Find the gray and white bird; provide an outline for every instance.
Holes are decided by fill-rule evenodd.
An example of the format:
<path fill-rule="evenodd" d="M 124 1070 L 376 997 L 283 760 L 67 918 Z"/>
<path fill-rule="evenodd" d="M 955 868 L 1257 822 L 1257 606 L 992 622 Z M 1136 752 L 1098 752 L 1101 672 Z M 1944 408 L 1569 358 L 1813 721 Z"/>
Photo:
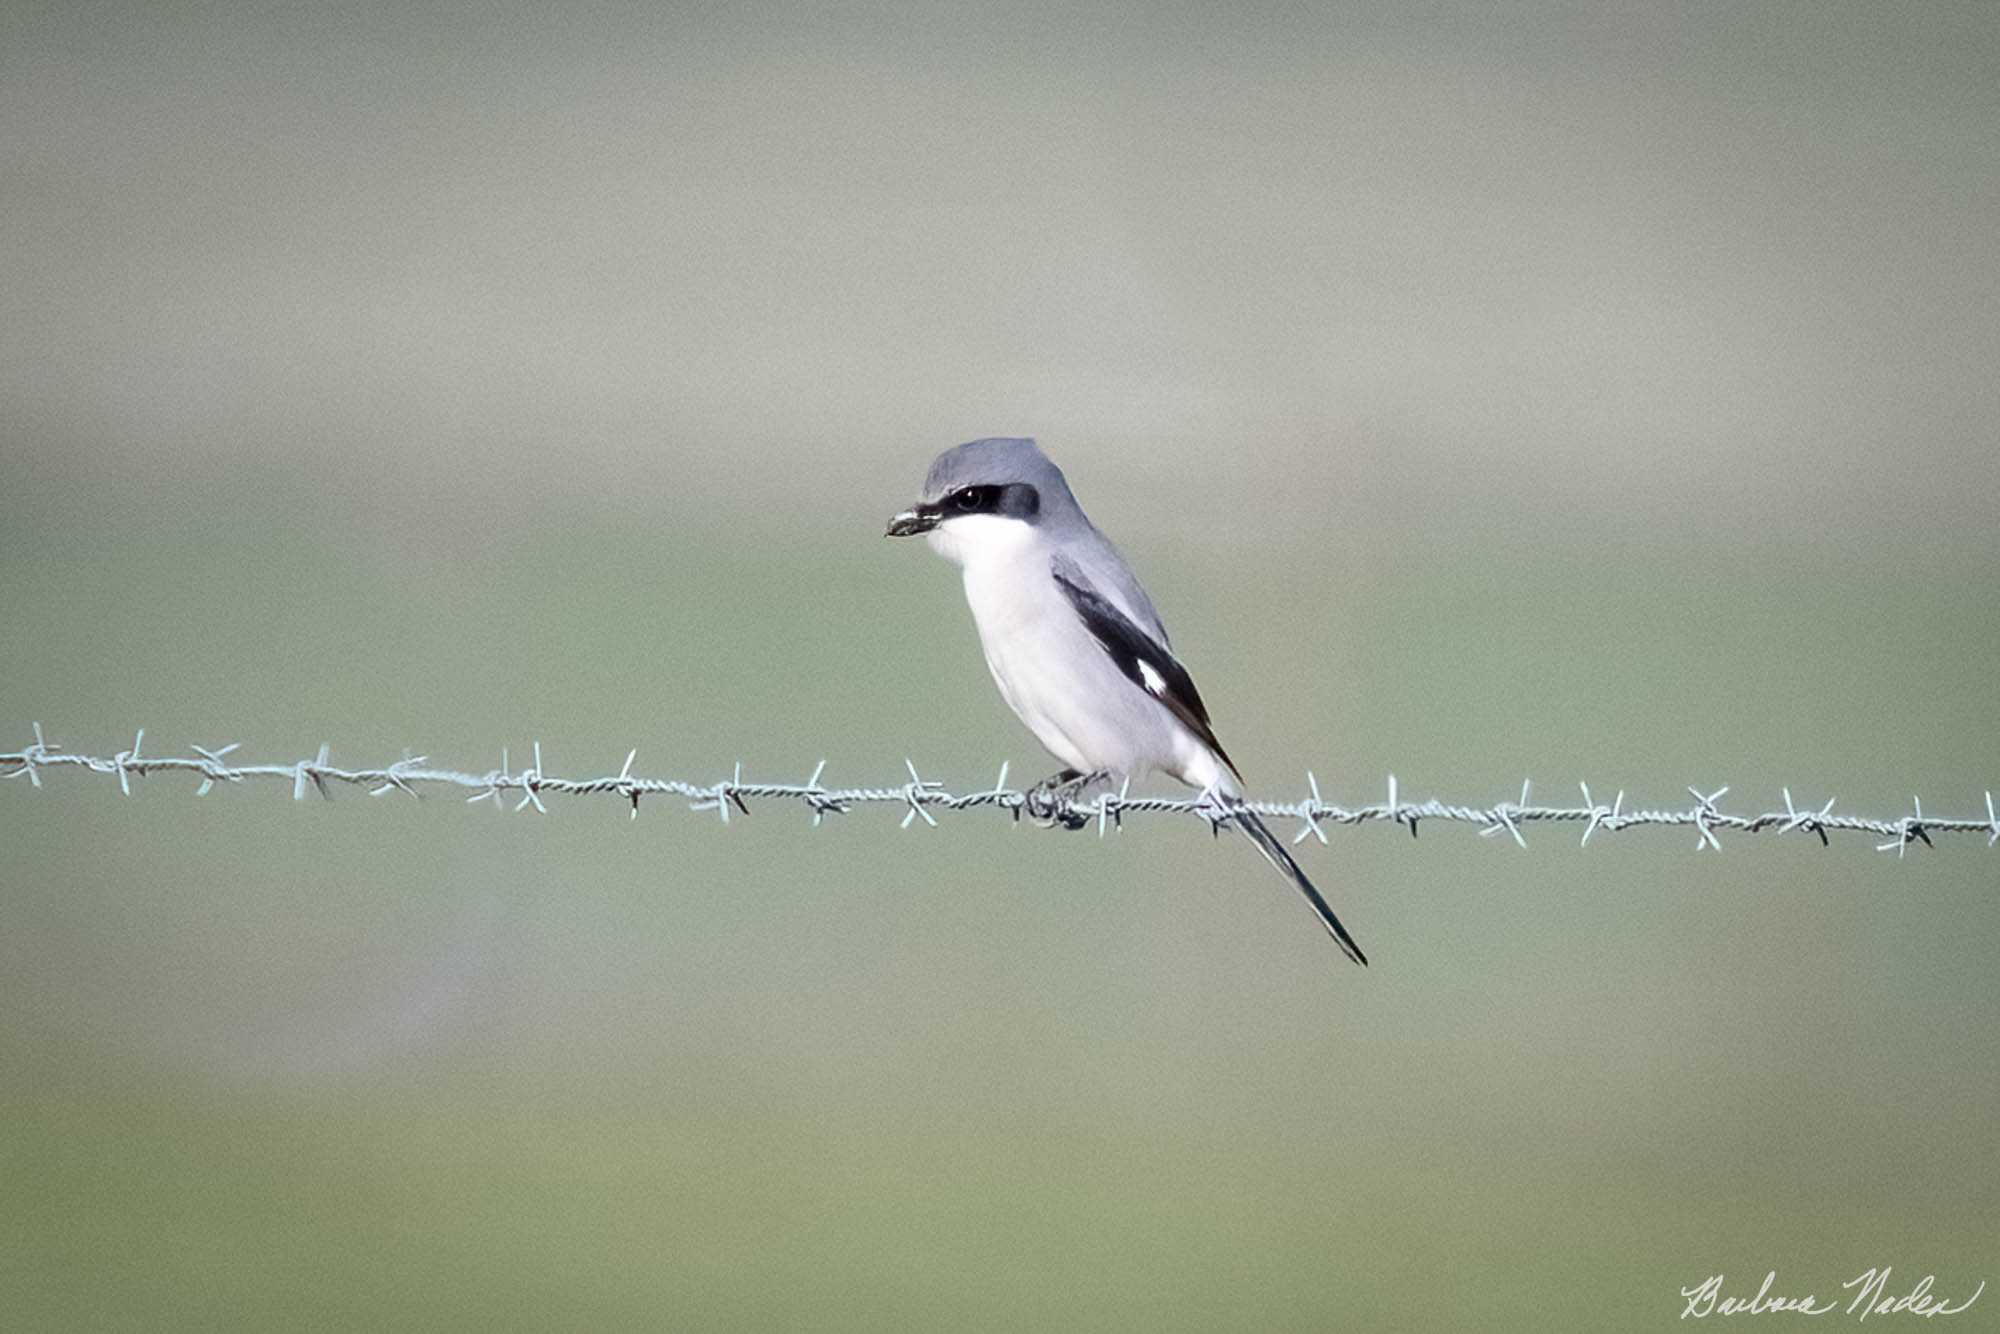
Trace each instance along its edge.
<path fill-rule="evenodd" d="M 1157 771 L 1212 795 L 1272 864 L 1291 880 L 1350 959 L 1365 965 L 1364 954 L 1283 844 L 1244 803 L 1240 774 L 1217 738 L 1193 681 L 1171 650 L 1166 630 L 1147 595 L 1118 551 L 1084 514 L 1058 467 L 1029 439 L 989 438 L 960 445 L 940 453 L 929 470 L 920 502 L 889 520 L 888 537 L 925 535 L 934 550 L 962 567 L 965 590 L 991 674 L 1005 702 L 1065 769 L 1037 790 L 1044 794 L 1111 775 L 1137 778 Z"/>

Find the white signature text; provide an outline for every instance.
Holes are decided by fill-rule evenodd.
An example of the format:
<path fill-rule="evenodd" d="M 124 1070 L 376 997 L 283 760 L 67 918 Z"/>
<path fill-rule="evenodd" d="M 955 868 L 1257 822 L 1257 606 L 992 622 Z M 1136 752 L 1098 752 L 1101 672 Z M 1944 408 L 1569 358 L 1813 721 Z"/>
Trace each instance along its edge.
<path fill-rule="evenodd" d="M 1696 1286 L 1680 1289 L 1685 1306 L 1680 1319 L 1727 1315 L 1790 1313 L 1814 1317 L 1840 1311 L 1862 1322 L 1872 1315 L 1900 1314 L 1927 1317 L 1957 1315 L 1971 1306 L 1984 1291 L 1984 1280 L 1961 1302 L 1954 1304 L 1950 1298 L 1932 1293 L 1935 1275 L 1926 1275 L 1904 1293 L 1890 1290 L 1891 1267 L 1871 1268 L 1839 1286 L 1852 1294 L 1845 1302 L 1837 1298 L 1820 1299 L 1815 1293 L 1789 1295 L 1774 1291 L 1776 1271 L 1768 1271 L 1754 1296 L 1724 1295 L 1724 1274 L 1712 1274 Z"/>

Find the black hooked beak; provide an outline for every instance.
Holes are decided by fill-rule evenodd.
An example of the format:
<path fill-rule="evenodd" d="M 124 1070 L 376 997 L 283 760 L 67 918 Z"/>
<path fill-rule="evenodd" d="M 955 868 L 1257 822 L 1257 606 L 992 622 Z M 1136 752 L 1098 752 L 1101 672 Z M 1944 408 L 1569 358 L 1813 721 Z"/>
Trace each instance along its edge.
<path fill-rule="evenodd" d="M 942 508 L 933 504 L 920 504 L 895 515 L 890 519 L 885 536 L 894 537 L 904 537 L 924 534 L 937 527 L 943 517 Z"/>

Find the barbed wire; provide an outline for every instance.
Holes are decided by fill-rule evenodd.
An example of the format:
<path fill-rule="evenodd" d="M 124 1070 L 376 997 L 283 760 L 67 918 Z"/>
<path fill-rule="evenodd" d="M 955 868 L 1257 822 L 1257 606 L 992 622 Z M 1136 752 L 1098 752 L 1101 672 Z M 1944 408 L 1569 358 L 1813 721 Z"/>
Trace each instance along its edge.
<path fill-rule="evenodd" d="M 1687 788 L 1693 803 L 1684 808 L 1627 807 L 1622 788 L 1608 805 L 1594 798 L 1587 783 L 1579 783 L 1582 805 L 1534 804 L 1530 782 L 1523 781 L 1518 800 L 1481 804 L 1401 800 L 1397 777 L 1388 775 L 1385 801 L 1349 807 L 1325 801 L 1313 772 L 1306 772 L 1308 792 L 1300 800 L 1228 799 L 1211 792 L 1175 797 L 1131 795 L 1128 781 L 1085 798 L 1088 785 L 1009 787 L 1006 762 L 991 787 L 956 793 L 923 776 L 906 758 L 907 783 L 830 788 L 822 783 L 824 759 L 802 783 L 745 779 L 739 761 L 730 777 L 711 783 L 634 775 L 635 748 L 616 775 L 573 780 L 546 772 L 540 742 L 533 743 L 534 763 L 516 771 L 505 748 L 498 768 L 479 773 L 430 766 L 426 756 L 409 756 L 381 767 L 349 768 L 332 764 L 327 743 L 311 758 L 286 763 L 230 764 L 237 743 L 211 749 L 191 744 L 192 756 L 143 755 L 144 728 L 129 747 L 106 757 L 67 751 L 47 742 L 37 722 L 33 744 L 0 755 L 0 772 L 42 786 L 42 771 L 72 768 L 114 777 L 128 796 L 133 778 L 185 772 L 199 777 L 198 796 L 218 786 L 265 778 L 290 782 L 295 801 L 312 789 L 330 800 L 334 784 L 366 787 L 375 797 L 400 792 L 415 798 L 426 785 L 472 790 L 468 803 L 492 802 L 498 808 L 518 792 L 513 809 L 547 812 L 543 796 L 614 796 L 628 801 L 634 819 L 644 797 L 681 796 L 693 811 L 712 811 L 727 823 L 732 809 L 748 815 L 751 801 L 798 802 L 818 825 L 828 816 L 875 803 L 903 807 L 903 828 L 920 818 L 935 827 L 934 810 L 963 811 L 985 806 L 1076 829 L 1095 823 L 1101 836 L 1131 812 L 1197 815 L 1219 828 L 1237 808 L 1298 823 L 1294 844 L 1311 836 L 1326 844 L 1325 826 L 1381 822 L 1407 826 L 1413 838 L 1422 820 L 1475 824 L 1486 837 L 1505 834 L 1525 849 L 1522 826 L 1537 823 L 1581 823 L 1583 846 L 1595 835 L 1640 827 L 1693 828 L 1698 849 L 1721 850 L 1718 831 L 1750 833 L 1805 831 L 1828 846 L 1831 832 L 1860 832 L 1885 838 L 1876 851 L 1903 854 L 1916 841 L 1932 847 L 1932 834 L 1985 833 L 1989 848 L 2000 842 L 2000 818 L 1990 789 L 1985 794 L 1986 819 L 1928 816 L 1915 797 L 1911 813 L 1893 819 L 1836 812 L 1832 797 L 1819 806 L 1796 804 L 1787 786 L 1782 811 L 1732 813 L 1716 804 L 1731 790 Z"/>

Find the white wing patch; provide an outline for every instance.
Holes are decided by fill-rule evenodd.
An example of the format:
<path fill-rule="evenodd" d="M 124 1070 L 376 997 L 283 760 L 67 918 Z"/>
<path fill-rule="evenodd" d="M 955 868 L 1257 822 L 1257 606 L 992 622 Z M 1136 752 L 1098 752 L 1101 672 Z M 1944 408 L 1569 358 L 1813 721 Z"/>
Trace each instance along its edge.
<path fill-rule="evenodd" d="M 1166 687 L 1164 679 L 1155 667 L 1142 659 L 1137 662 L 1145 690 L 1156 697 L 1164 697 Z"/>

